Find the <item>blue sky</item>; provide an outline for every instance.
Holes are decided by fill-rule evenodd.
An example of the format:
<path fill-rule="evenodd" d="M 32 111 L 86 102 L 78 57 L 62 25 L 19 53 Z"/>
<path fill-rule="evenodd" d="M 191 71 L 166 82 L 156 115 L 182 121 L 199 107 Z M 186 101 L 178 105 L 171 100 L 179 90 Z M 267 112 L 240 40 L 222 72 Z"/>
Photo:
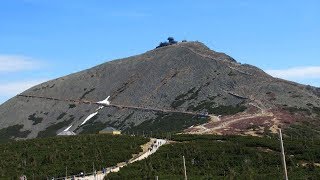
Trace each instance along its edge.
<path fill-rule="evenodd" d="M 132 1 L 128 0 L 121 0 L 115 1 L 105 0 L 0 0 L 0 103 L 22 91 L 38 83 L 85 69 L 110 60 L 142 53 L 153 48 L 169 36 L 173 36 L 177 40 L 187 39 L 201 41 L 214 50 L 227 53 L 240 62 L 254 65 L 259 67 L 275 76 L 320 87 L 320 10 L 320 1 L 314 0 L 303 1 L 285 0 L 280 1 L 272 0 L 267 1 L 245 0 L 197 0 L 163 0 L 159 1 L 149 0 Z"/>

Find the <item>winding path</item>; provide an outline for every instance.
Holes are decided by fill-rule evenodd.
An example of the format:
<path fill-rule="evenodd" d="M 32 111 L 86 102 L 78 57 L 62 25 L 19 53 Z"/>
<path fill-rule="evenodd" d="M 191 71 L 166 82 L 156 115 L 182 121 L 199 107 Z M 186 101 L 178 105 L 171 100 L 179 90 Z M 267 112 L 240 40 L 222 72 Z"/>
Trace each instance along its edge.
<path fill-rule="evenodd" d="M 95 176 L 91 173 L 92 174 L 82 177 L 75 177 L 76 180 L 103 180 L 106 175 L 112 172 L 116 172 L 120 171 L 121 168 L 135 162 L 140 161 L 148 157 L 152 154 L 156 152 L 161 146 L 168 143 L 168 141 L 164 139 L 161 139 L 151 138 L 149 142 L 143 145 L 142 146 L 143 151 L 136 155 L 132 158 L 126 162 L 123 162 L 119 163 L 115 166 L 106 168 L 106 172 L 104 173 L 101 172 L 103 171 L 98 171 L 96 175 Z M 71 180 L 71 176 L 66 179 Z"/>

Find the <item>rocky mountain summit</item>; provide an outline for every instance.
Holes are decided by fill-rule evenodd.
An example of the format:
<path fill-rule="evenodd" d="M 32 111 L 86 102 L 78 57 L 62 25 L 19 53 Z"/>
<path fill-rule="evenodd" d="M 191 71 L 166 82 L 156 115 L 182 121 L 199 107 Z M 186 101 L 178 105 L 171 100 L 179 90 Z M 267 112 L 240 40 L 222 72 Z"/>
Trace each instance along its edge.
<path fill-rule="evenodd" d="M 231 57 L 223 53 L 213 51 L 200 42 L 179 42 L 171 45 L 160 47 L 142 54 L 122 59 L 110 61 L 92 68 L 43 83 L 27 90 L 20 95 L 12 98 L 0 106 L 0 138 L 5 139 L 33 138 L 38 137 L 54 136 L 67 128 L 76 133 L 95 133 L 109 126 L 128 132 L 140 131 L 149 132 L 183 131 L 187 133 L 245 134 L 259 135 L 268 132 L 273 132 L 276 127 L 281 126 L 287 127 L 301 121 L 313 121 L 319 117 L 320 97 L 320 89 L 272 77 L 260 69 L 250 65 L 239 63 Z M 80 102 L 96 102 L 104 99 L 110 95 L 110 102 L 116 106 L 105 107 L 84 124 L 81 125 L 88 115 L 96 112 L 100 105 Z M 204 118 L 181 113 L 171 113 L 167 111 L 152 111 L 125 107 L 133 107 L 152 108 L 185 112 L 209 113 L 210 118 Z M 31 96 L 43 97 L 36 98 Z"/>

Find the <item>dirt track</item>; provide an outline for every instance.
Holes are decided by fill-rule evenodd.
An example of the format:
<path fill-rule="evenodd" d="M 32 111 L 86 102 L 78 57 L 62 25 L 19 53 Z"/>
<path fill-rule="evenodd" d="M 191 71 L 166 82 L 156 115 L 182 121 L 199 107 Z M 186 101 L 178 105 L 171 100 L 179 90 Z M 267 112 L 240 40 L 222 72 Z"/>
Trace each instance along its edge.
<path fill-rule="evenodd" d="M 115 166 L 106 168 L 106 173 L 102 173 L 101 171 L 98 171 L 96 175 L 90 174 L 83 177 L 76 177 L 77 180 L 95 180 L 102 179 L 110 173 L 112 172 L 116 172 L 120 171 L 121 168 L 137 161 L 143 160 L 144 159 L 148 157 L 152 154 L 156 152 L 161 146 L 167 143 L 167 141 L 168 140 L 151 138 L 149 142 L 143 145 L 141 145 L 141 148 L 144 150 L 138 154 L 133 155 L 133 157 L 129 160 L 126 162 L 121 162 L 119 163 Z M 70 178 L 67 179 L 71 179 L 71 176 Z"/>
<path fill-rule="evenodd" d="M 210 115 L 211 117 L 210 122 L 196 126 L 191 127 L 183 131 L 188 134 L 218 134 L 223 135 L 234 134 L 260 136 L 267 130 L 273 133 L 277 132 L 278 127 L 286 124 L 295 121 L 295 117 L 289 113 L 285 111 L 268 109 L 263 108 L 255 104 L 249 104 L 252 106 L 245 112 L 240 113 L 233 115 L 220 117 Z"/>

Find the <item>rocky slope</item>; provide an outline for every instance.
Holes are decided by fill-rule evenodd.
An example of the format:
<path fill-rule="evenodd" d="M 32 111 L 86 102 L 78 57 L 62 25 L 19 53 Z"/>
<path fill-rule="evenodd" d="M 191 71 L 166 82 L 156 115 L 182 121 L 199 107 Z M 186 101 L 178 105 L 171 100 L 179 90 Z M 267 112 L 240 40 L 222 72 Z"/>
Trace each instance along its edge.
<path fill-rule="evenodd" d="M 202 112 L 206 112 L 228 118 L 235 114 L 239 116 L 251 114 L 258 114 L 272 111 L 277 123 L 267 120 L 270 124 L 265 127 L 270 128 L 275 125 L 290 124 L 294 122 L 307 111 L 310 118 L 314 118 L 313 109 L 320 107 L 319 88 L 299 84 L 272 77 L 254 66 L 238 63 L 228 55 L 211 50 L 201 43 L 197 42 L 184 42 L 173 45 L 158 48 L 137 56 L 111 61 L 83 71 L 46 82 L 32 88 L 20 94 L 63 99 L 99 101 L 110 95 L 111 103 L 126 106 L 148 107 L 171 110 Z M 133 109 L 110 107 L 102 108 L 97 115 L 82 126 L 79 126 L 89 114 L 95 112 L 99 105 L 86 104 L 39 98 L 16 96 L 0 106 L 0 135 L 1 139 L 16 138 L 31 138 L 49 136 L 53 136 L 70 126 L 70 130 L 79 133 L 88 133 L 96 132 L 108 126 L 112 126 L 122 130 L 132 131 L 136 129 L 148 131 L 155 130 L 164 130 L 173 122 L 182 130 L 194 124 L 205 123 L 203 119 L 179 114 L 163 113 Z M 284 122 L 274 114 L 276 110 L 287 113 L 290 109 L 299 111 L 298 115 L 294 114 L 290 120 Z M 244 133 L 251 128 L 247 126 L 236 128 L 239 133 Z M 254 126 L 264 127 L 265 121 L 255 120 Z M 224 133 L 223 128 L 219 133 Z M 279 116 L 285 116 L 281 112 Z M 211 122 L 215 122 L 213 117 Z"/>

